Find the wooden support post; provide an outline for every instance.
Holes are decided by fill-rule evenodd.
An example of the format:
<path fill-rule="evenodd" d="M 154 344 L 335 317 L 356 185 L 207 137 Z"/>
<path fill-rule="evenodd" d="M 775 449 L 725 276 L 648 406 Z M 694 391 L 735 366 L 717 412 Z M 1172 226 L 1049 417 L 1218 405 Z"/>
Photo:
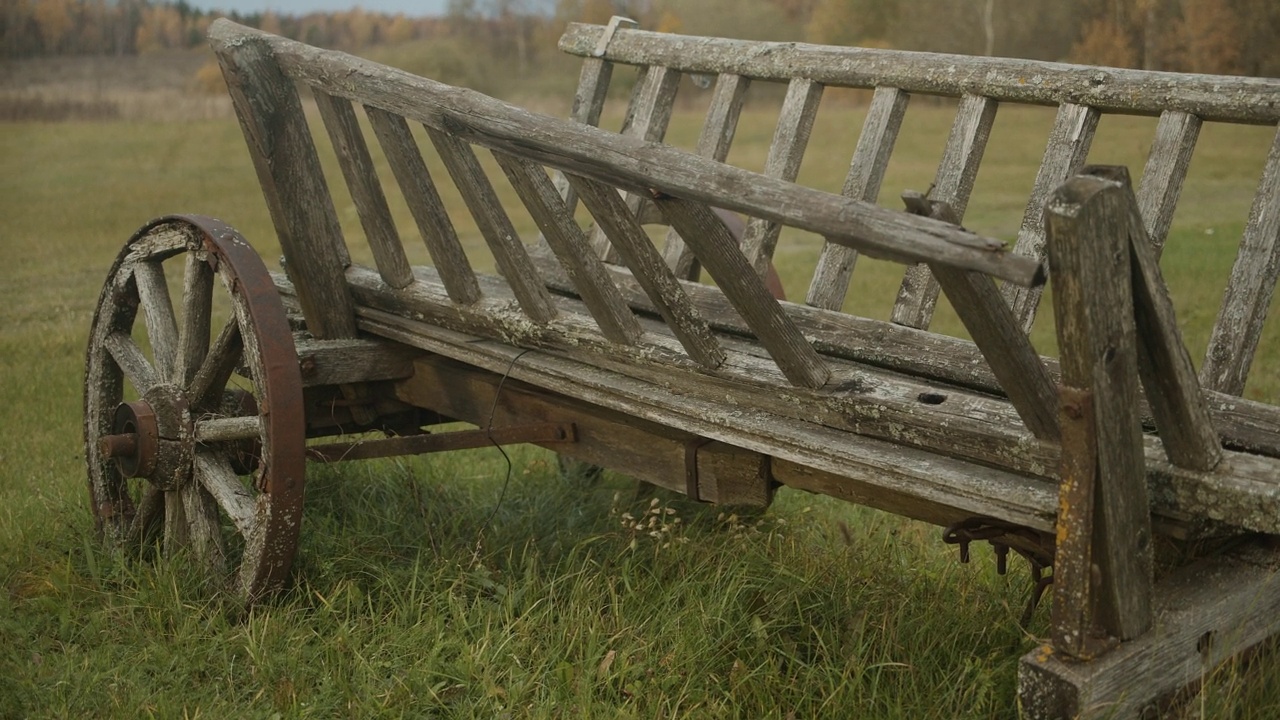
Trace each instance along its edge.
<path fill-rule="evenodd" d="M 266 39 L 226 37 L 220 32 L 211 32 L 211 40 L 236 110 L 282 250 L 289 261 L 287 271 L 295 284 L 309 331 L 316 337 L 331 338 L 355 337 L 354 304 L 342 273 L 350 261 L 333 204 L 294 83 L 280 68 Z"/>
<path fill-rule="evenodd" d="M 1076 176 L 1060 188 L 1049 201 L 1046 216 L 1064 392 L 1071 397 L 1077 388 L 1092 396 L 1093 433 L 1064 432 L 1062 472 L 1073 479 L 1063 484 L 1062 505 L 1070 505 L 1077 482 L 1092 486 L 1093 512 L 1082 515 L 1065 506 L 1066 518 L 1060 518 L 1057 563 L 1080 566 L 1079 577 L 1055 579 L 1054 645 L 1058 651 L 1082 658 L 1091 655 L 1084 638 L 1099 631 L 1123 641 L 1136 637 L 1149 629 L 1151 616 L 1152 536 L 1138 405 L 1138 378 L 1129 240 L 1129 215 L 1133 192 L 1123 184 L 1093 176 Z M 1068 614 L 1057 598 L 1077 596 L 1078 613 Z M 1078 424 L 1068 409 L 1062 418 L 1069 427 Z M 1081 498 L 1091 493 L 1084 487 Z"/>

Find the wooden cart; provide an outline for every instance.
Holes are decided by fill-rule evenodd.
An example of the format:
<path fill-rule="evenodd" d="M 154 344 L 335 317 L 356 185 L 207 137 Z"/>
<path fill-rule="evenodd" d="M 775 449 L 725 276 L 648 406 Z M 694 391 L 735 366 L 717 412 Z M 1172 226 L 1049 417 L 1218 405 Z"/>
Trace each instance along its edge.
<path fill-rule="evenodd" d="M 616 19 L 608 27 L 572 25 L 561 47 L 586 58 L 572 122 L 543 117 L 469 91 L 218 20 L 210 30 L 284 254 L 285 274 L 270 274 L 243 237 L 214 218 L 175 215 L 148 223 L 123 249 L 102 292 L 87 354 L 85 438 L 95 519 L 109 543 L 162 539 L 165 550 L 187 549 L 245 600 L 255 601 L 286 583 L 297 545 L 307 464 L 526 441 L 711 502 L 766 505 L 778 484 L 823 493 L 939 524 L 956 543 L 986 540 L 1053 570 L 1053 639 L 1022 661 L 1022 706 L 1034 717 L 1138 711 L 1193 681 L 1208 667 L 1273 635 L 1280 621 L 1275 552 L 1255 543 L 1152 578 L 1156 539 L 1280 532 L 1280 409 L 1240 398 L 1280 264 L 1280 137 L 1273 146 L 1204 368 L 1194 373 L 1156 262 L 1202 121 L 1277 125 L 1280 82 L 1077 67 L 1034 62 L 692 38 L 641 32 Z M 999 102 L 1054 104 L 1060 108 L 1014 251 L 959 226 Z M 904 194 L 904 213 L 873 205 L 911 92 L 962 98 L 931 192 Z M 843 195 L 793 182 L 824 86 L 876 88 Z M 1100 114 L 1160 114 L 1159 132 L 1136 195 L 1123 168 L 1081 168 Z M 787 82 L 777 133 L 763 174 L 723 164 L 750 80 Z M 892 324 L 840 312 L 858 253 L 908 265 Z M 353 264 L 295 83 L 310 89 L 376 266 Z M 805 303 L 778 301 L 765 284 L 770 258 L 785 226 L 825 238 Z M 475 273 L 408 122 L 421 123 L 494 259 L 498 275 Z M 716 77 L 714 97 L 696 155 L 660 143 L 682 74 Z M 361 105 L 430 255 L 431 265 L 410 265 L 354 106 Z M 622 62 L 642 67 L 621 134 L 596 129 L 613 66 Z M 1048 248 L 1061 359 L 1040 358 L 1027 339 L 1045 277 Z M 475 149 L 487 150 L 542 233 L 536 244 L 519 238 Z M 950 298 L 973 342 L 927 331 L 939 289 Z M 426 427 L 458 419 L 482 429 L 430 434 Z M 654 221 L 671 226 L 660 249 L 643 227 Z M 307 438 L 384 431 L 317 445 Z M 574 216 L 580 202 L 594 221 L 585 227 Z M 732 212 L 748 217 L 736 235 Z M 704 269 L 716 286 L 694 282 Z"/>

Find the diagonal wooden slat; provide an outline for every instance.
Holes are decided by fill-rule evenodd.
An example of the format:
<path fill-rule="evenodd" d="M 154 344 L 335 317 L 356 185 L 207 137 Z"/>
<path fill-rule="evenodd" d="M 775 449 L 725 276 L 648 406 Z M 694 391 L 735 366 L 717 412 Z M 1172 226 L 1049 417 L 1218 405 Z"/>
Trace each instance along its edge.
<path fill-rule="evenodd" d="M 379 273 L 389 286 L 399 289 L 405 287 L 413 281 L 413 275 L 385 196 L 357 118 L 350 102 L 317 90 L 313 94 L 340 165 L 341 170 L 358 214 Z"/>
<path fill-rule="evenodd" d="M 1179 467 L 1205 471 L 1212 470 L 1222 459 L 1222 447 L 1178 324 L 1174 308 L 1158 262 L 1158 247 L 1148 236 L 1139 201 L 1133 194 L 1127 170 L 1122 167 L 1085 168 L 1089 175 L 1119 182 L 1123 203 L 1126 207 L 1127 233 L 1131 262 L 1139 371 L 1143 388 L 1168 458 Z"/>
<path fill-rule="evenodd" d="M 612 187 L 586 178 L 570 175 L 570 181 L 598 224 L 609 236 L 627 266 L 653 302 L 689 356 L 705 367 L 715 369 L 724 363 L 726 356 L 704 318 L 699 314 L 682 287 L 623 200 Z"/>
<path fill-rule="evenodd" d="M 1026 334 L 1021 331 L 994 282 L 989 276 L 936 264 L 928 267 L 946 295 L 1025 425 L 1038 439 L 1057 440 L 1060 434 L 1055 383 Z M 946 203 L 931 201 L 919 193 L 907 192 L 902 196 L 909 212 L 930 216 L 958 225 L 958 214 Z"/>
<path fill-rule="evenodd" d="M 508 154 L 494 150 L 494 156 L 540 229 L 551 250 L 555 253 L 571 282 L 574 290 L 581 298 L 607 338 L 623 344 L 635 344 L 643 332 L 638 321 L 610 277 L 602 262 L 592 253 L 588 239 L 574 219 L 565 202 L 541 166 Z"/>
<path fill-rule="evenodd" d="M 878 87 L 875 91 L 851 163 L 842 192 L 845 196 L 871 203 L 876 201 L 910 97 L 908 93 L 893 87 Z M 839 244 L 825 241 L 805 300 L 809 306 L 838 311 L 843 305 L 858 254 L 856 250 Z"/>
<path fill-rule="evenodd" d="M 366 105 L 365 109 L 427 248 L 452 300 L 460 304 L 471 304 L 480 299 L 480 290 L 472 268 L 442 201 L 404 118 L 372 106 Z"/>
<path fill-rule="evenodd" d="M 790 81 L 771 143 L 764 170 L 766 176 L 793 182 L 796 178 L 810 137 L 823 91 L 823 85 L 807 78 L 797 78 Z M 781 224 L 754 217 L 748 223 L 742 242 L 743 252 L 758 275 L 765 278 L 781 229 Z"/>
<path fill-rule="evenodd" d="M 1200 375 L 1201 382 L 1207 388 L 1234 395 L 1243 393 L 1280 271 L 1280 132 L 1278 132 L 1269 153 L 1235 262 L 1214 327 Z"/>
<path fill-rule="evenodd" d="M 711 103 L 697 145 L 697 154 L 722 162 L 727 158 L 750 83 L 750 79 L 735 74 L 723 73 L 718 78 Z M 697 280 L 697 267 L 693 254 L 675 229 L 671 228 L 667 233 L 664 249 L 664 259 L 679 278 Z"/>
<path fill-rule="evenodd" d="M 1137 194 L 1137 199 L 1148 237 L 1156 251 L 1157 259 L 1162 251 L 1188 170 L 1202 123 L 1198 117 L 1181 111 L 1165 111 L 1160 117 Z"/>
<path fill-rule="evenodd" d="M 928 196 L 928 200 L 946 203 L 951 209 L 957 225 L 962 221 L 995 119 L 998 103 L 990 98 L 968 94 L 961 99 L 944 152 L 935 177 L 934 185 Z M 939 286 L 932 276 L 927 265 L 920 264 L 907 267 L 891 316 L 893 323 L 926 330 L 932 319 L 938 296 Z"/>
<path fill-rule="evenodd" d="M 427 127 L 427 135 L 439 154 L 493 255 L 500 273 L 505 277 L 525 314 L 536 323 L 543 324 L 555 318 L 556 310 L 537 271 L 472 148 L 452 135 Z"/>
<path fill-rule="evenodd" d="M 680 74 L 668 68 L 653 66 L 643 69 L 639 78 L 620 132 L 623 136 L 639 138 L 648 141 L 659 141 L 664 138 L 674 106 L 674 102 L 679 85 Z M 598 227 L 593 230 L 591 241 L 597 256 L 609 262 L 618 262 L 617 254 L 610 248 L 608 235 Z M 639 215 L 642 206 L 647 199 L 635 194 L 627 194 L 625 202 L 632 215 Z"/>
<path fill-rule="evenodd" d="M 796 325 L 783 311 L 781 306 L 743 256 L 732 233 L 707 205 L 659 195 L 656 200 L 660 210 L 671 223 L 693 246 L 698 258 L 777 364 L 789 381 L 798 386 L 817 388 L 825 384 L 831 377 L 831 371 Z"/>
<path fill-rule="evenodd" d="M 1040 166 L 1026 207 L 1014 253 L 1038 259 L 1044 259 L 1046 238 L 1044 212 L 1051 193 L 1081 168 L 1086 161 L 1100 116 L 1096 108 L 1067 102 L 1060 105 L 1049 138 L 1044 156 Z M 1009 284 L 1002 289 L 1024 332 L 1029 332 L 1034 322 L 1043 288 L 1019 287 Z"/>

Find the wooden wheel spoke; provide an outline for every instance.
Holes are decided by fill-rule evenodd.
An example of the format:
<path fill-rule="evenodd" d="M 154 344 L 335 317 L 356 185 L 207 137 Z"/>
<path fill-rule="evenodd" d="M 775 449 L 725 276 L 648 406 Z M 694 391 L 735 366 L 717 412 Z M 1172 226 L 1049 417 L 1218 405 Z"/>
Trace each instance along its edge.
<path fill-rule="evenodd" d="M 212 393 L 221 391 L 241 362 L 243 351 L 243 345 L 239 326 L 233 317 L 225 324 L 201 363 L 188 387 L 188 395 L 190 406 L 196 408 L 208 406 L 215 398 L 210 397 Z"/>
<path fill-rule="evenodd" d="M 187 523 L 188 546 L 205 571 L 208 578 L 216 582 L 222 580 L 227 575 L 226 552 L 221 535 L 221 522 L 217 504 L 214 499 L 203 487 L 195 482 L 182 488 L 178 493 L 182 500 L 184 513 Z"/>
<path fill-rule="evenodd" d="M 162 264 L 158 261 L 138 261 L 133 264 L 133 272 L 145 318 L 146 327 L 157 369 L 162 377 L 171 377 L 178 349 L 177 324 Z"/>
<path fill-rule="evenodd" d="M 131 336 L 122 332 L 115 332 L 107 335 L 102 343 L 126 378 L 140 394 L 158 383 L 159 377 L 149 361 Z"/>
<path fill-rule="evenodd" d="M 197 481 L 231 520 L 242 536 L 250 536 L 256 524 L 256 502 L 251 489 L 241 481 L 224 455 L 212 452 L 197 452 L 194 458 L 195 477 Z"/>
<path fill-rule="evenodd" d="M 173 556 L 188 545 L 189 538 L 184 504 L 178 490 L 164 491 L 164 526 L 163 549 L 166 555 Z"/>
<path fill-rule="evenodd" d="M 165 506 L 164 502 L 165 492 L 154 486 L 148 485 L 139 500 L 131 526 L 128 532 L 127 539 L 132 542 L 139 543 L 144 543 L 149 541 L 162 518 Z"/>
<path fill-rule="evenodd" d="M 190 382 L 209 351 L 214 273 L 210 265 L 193 252 L 187 254 L 184 281 L 182 322 L 179 331 L 179 348 L 173 380 L 184 387 Z"/>

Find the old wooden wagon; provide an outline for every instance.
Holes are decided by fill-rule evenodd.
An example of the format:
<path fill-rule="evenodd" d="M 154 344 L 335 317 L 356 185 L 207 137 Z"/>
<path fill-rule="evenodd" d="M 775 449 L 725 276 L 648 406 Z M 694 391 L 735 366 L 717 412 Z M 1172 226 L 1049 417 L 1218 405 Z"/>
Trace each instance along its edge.
<path fill-rule="evenodd" d="M 985 540 L 1052 570 L 1052 637 L 1022 660 L 1019 693 L 1028 716 L 1135 715 L 1201 678 L 1203 671 L 1275 634 L 1280 618 L 1277 554 L 1264 539 L 1280 530 L 1280 409 L 1241 397 L 1280 268 L 1280 135 L 1272 145 L 1204 363 L 1194 371 L 1157 263 L 1202 123 L 1278 125 L 1280 82 L 875 50 L 745 42 L 641 32 L 618 18 L 607 26 L 571 25 L 560 44 L 585 60 L 571 122 L 540 116 L 470 91 L 220 21 L 210 30 L 284 254 L 284 274 L 270 274 L 246 240 L 220 220 L 171 216 L 148 223 L 123 248 L 101 295 L 88 350 L 84 427 L 94 514 L 104 537 L 117 544 L 162 536 L 165 549 L 185 548 L 249 601 L 285 584 L 297 544 L 307 463 L 526 441 L 711 502 L 765 504 L 779 485 L 823 493 L 938 524 L 955 543 Z M 1014 248 L 960 227 L 999 103 L 1044 104 L 1058 109 Z M 912 94 L 959 97 L 957 114 L 929 193 L 904 193 L 905 212 L 873 205 Z M 824 87 L 874 89 L 843 191 L 836 194 L 794 183 Z M 1110 112 L 1160 117 L 1137 192 L 1122 168 L 1083 167 L 1099 117 Z M 784 83 L 787 88 L 763 174 L 724 164 L 750 83 Z M 907 266 L 890 323 L 841 312 L 859 253 Z M 775 299 L 764 279 L 783 227 L 824 238 L 803 303 Z M 498 274 L 475 273 L 409 123 L 420 123 L 492 255 Z M 661 142 L 683 76 L 715 81 L 697 153 Z M 431 265 L 410 264 L 355 108 L 360 105 L 430 256 Z M 615 66 L 640 68 L 621 133 L 596 128 Z M 1049 270 L 1061 356 L 1041 358 L 1027 338 Z M 1231 550 L 1154 571 L 1154 547 L 1212 537 L 1238 537 Z M 353 263 L 329 187 L 347 187 L 374 267 Z M 487 173 L 497 167 L 542 233 L 521 239 Z M 298 85 L 312 96 L 342 177 L 325 178 Z M 940 290 L 949 298 L 973 341 L 928 331 Z M 429 433 L 423 428 L 448 420 L 470 421 L 481 430 Z M 670 226 L 656 245 L 644 225 Z M 318 444 L 308 439 L 385 431 Z M 736 234 L 732 212 L 748 218 Z"/>

